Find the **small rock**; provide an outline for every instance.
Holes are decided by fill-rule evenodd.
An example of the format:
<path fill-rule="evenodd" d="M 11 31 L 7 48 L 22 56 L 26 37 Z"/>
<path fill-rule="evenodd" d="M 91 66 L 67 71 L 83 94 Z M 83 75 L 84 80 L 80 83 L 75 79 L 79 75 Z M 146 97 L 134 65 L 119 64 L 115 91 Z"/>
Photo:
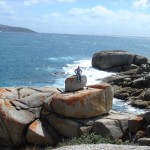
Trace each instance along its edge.
<path fill-rule="evenodd" d="M 77 76 L 73 75 L 75 76 L 68 77 L 65 81 L 65 91 L 68 92 L 79 90 L 86 86 L 87 81 L 87 77 L 85 75 L 81 75 L 81 81 L 77 80 Z"/>
<path fill-rule="evenodd" d="M 150 89 L 149 89 L 145 91 L 144 100 L 146 101 L 150 101 Z"/>
<path fill-rule="evenodd" d="M 148 107 L 148 103 L 149 102 L 145 101 L 138 99 L 139 100 L 135 100 L 131 102 L 131 105 L 134 107 L 143 108 L 147 108 Z"/>
<path fill-rule="evenodd" d="M 137 88 L 139 88 L 143 86 L 145 82 L 145 80 L 142 76 L 142 78 L 139 78 L 133 81 L 132 83 L 132 87 Z"/>
<path fill-rule="evenodd" d="M 144 115 L 143 114 L 144 118 L 149 125 L 150 123 L 150 111 L 148 113 L 147 111 Z"/>
<path fill-rule="evenodd" d="M 139 66 L 143 64 L 147 64 L 148 62 L 148 58 L 144 56 L 138 55 L 134 55 L 134 57 L 133 64 L 138 65 L 139 65 Z"/>
<path fill-rule="evenodd" d="M 141 130 L 139 131 L 135 134 L 135 136 L 134 141 L 137 142 L 138 140 L 139 139 L 145 137 L 145 132 Z"/>
<path fill-rule="evenodd" d="M 147 138 L 143 137 L 145 138 L 140 138 L 138 141 L 139 145 L 144 146 L 150 146 L 150 138 Z"/>
<path fill-rule="evenodd" d="M 135 117 L 137 118 L 132 118 L 128 120 L 128 127 L 130 132 L 135 132 L 135 133 L 140 129 L 143 127 L 143 121 L 144 123 L 143 118 L 144 117 Z"/>
<path fill-rule="evenodd" d="M 150 125 L 148 125 L 146 129 L 146 137 L 149 137 L 150 139 Z"/>
<path fill-rule="evenodd" d="M 123 136 L 123 132 L 122 132 L 118 121 L 117 120 L 105 119 L 98 119 L 100 120 L 96 120 L 93 126 L 93 132 L 98 135 L 102 135 L 100 136 L 105 137 L 113 139 L 118 139 L 122 137 Z"/>

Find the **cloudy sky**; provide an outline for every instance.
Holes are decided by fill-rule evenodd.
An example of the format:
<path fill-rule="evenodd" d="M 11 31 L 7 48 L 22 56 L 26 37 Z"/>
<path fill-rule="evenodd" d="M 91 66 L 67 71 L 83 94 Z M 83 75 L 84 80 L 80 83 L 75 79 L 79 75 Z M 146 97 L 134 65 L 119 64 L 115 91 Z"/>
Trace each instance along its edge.
<path fill-rule="evenodd" d="M 63 33 L 76 34 L 109 35 L 134 36 L 146 36 L 150 37 L 150 0 L 0 0 L 0 24 L 25 27 L 29 28 L 38 32 L 47 33 Z"/>

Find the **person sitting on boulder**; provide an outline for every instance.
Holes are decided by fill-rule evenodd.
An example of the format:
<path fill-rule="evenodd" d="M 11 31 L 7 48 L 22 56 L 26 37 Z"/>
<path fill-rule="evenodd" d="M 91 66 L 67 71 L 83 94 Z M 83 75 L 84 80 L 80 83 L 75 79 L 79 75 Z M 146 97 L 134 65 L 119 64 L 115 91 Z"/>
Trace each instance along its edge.
<path fill-rule="evenodd" d="M 78 79 L 81 83 L 81 77 L 82 71 L 79 66 L 78 67 L 78 68 L 74 70 L 76 71 L 74 71 L 77 77 L 77 81 Z"/>

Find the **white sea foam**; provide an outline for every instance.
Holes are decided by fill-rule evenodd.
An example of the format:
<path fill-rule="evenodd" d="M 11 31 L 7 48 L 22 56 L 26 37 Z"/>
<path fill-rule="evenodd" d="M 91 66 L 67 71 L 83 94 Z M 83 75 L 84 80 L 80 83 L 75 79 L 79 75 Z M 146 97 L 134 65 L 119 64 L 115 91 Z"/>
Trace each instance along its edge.
<path fill-rule="evenodd" d="M 124 102 L 121 100 L 114 98 L 113 101 L 113 105 L 112 109 L 119 112 L 123 112 L 137 114 L 141 114 L 145 112 L 147 110 L 140 109 L 133 107 L 130 105 L 129 104 L 129 103 Z"/>
<path fill-rule="evenodd" d="M 50 61 L 54 61 L 54 62 L 62 60 L 73 60 L 74 58 L 69 56 L 67 57 L 51 57 L 47 59 Z"/>
<path fill-rule="evenodd" d="M 100 83 L 103 78 L 111 75 L 115 73 L 109 73 L 105 71 L 102 71 L 92 68 L 91 64 L 91 60 L 86 59 L 86 60 L 73 61 L 75 62 L 72 64 L 67 64 L 67 66 L 63 67 L 64 72 L 66 72 L 66 74 L 71 75 L 75 74 L 74 73 L 74 71 L 79 65 L 82 70 L 82 74 L 86 75 L 88 80 L 87 81 L 87 85 L 92 84 Z"/>

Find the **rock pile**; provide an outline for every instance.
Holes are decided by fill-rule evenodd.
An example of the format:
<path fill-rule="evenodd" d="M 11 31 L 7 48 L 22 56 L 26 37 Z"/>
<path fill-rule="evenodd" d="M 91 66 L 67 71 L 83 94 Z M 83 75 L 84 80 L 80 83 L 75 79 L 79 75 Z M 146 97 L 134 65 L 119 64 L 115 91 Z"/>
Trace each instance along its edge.
<path fill-rule="evenodd" d="M 139 120 L 136 115 L 125 113 L 120 113 L 109 110 L 112 108 L 113 91 L 112 88 L 109 84 L 98 84 L 84 87 L 84 89 L 72 92 L 61 92 L 55 88 L 45 87 L 28 87 L 6 88 L 0 88 L 0 146 L 10 146 L 12 147 L 25 145 L 29 144 L 44 145 L 56 145 L 63 138 L 79 137 L 83 134 L 88 134 L 92 132 L 102 135 L 104 137 L 108 137 L 112 139 L 120 139 L 125 140 L 129 139 L 129 133 L 133 135 L 132 139 L 142 130 L 143 136 L 140 136 L 140 140 L 137 135 L 135 140 L 142 144 L 144 143 L 149 144 L 148 142 L 150 134 L 150 119 L 147 113 L 140 117 L 140 122 L 136 120 Z M 144 137 L 143 142 L 141 137 Z"/>
<path fill-rule="evenodd" d="M 85 120 L 90 118 L 108 114 L 112 106 L 113 93 L 111 85 L 106 84 L 101 85 L 97 85 L 96 88 L 90 87 L 90 86 L 78 91 L 60 93 L 60 91 L 55 88 L 45 87 L 28 87 L 6 88 L 0 88 L 0 145 L 7 146 L 18 146 L 23 145 L 28 143 L 42 145 L 54 145 L 64 137 L 78 137 L 86 132 L 90 132 L 92 127 L 91 125 L 86 125 Z"/>
<path fill-rule="evenodd" d="M 126 51 L 104 51 L 94 54 L 94 55 L 92 59 L 92 63 L 93 67 L 95 67 L 99 69 L 118 72 L 115 76 L 108 77 L 104 79 L 103 78 L 103 82 L 106 82 L 112 85 L 114 89 L 114 97 L 120 99 L 130 102 L 131 105 L 135 107 L 142 108 L 150 109 L 150 61 L 147 57 L 139 55 L 129 53 Z"/>

